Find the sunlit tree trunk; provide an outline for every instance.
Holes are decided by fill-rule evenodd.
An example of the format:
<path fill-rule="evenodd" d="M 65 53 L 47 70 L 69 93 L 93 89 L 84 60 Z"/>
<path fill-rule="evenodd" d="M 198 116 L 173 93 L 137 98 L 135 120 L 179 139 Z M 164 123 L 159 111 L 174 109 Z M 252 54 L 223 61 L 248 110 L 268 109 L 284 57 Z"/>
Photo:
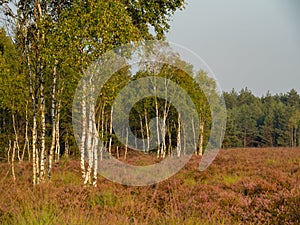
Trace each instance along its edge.
<path fill-rule="evenodd" d="M 140 120 L 141 134 L 142 141 L 143 145 L 143 151 L 147 150 L 145 149 L 146 147 L 145 142 L 144 129 L 143 128 L 142 115 L 139 115 Z"/>
<path fill-rule="evenodd" d="M 59 101 L 56 108 L 56 121 L 55 130 L 56 128 L 55 135 L 55 143 L 56 141 L 55 148 L 55 162 L 58 162 L 60 159 L 60 112 L 61 104 L 61 100 L 59 100 Z"/>
<path fill-rule="evenodd" d="M 8 164 L 11 164 L 10 158 L 11 146 L 11 140 L 9 140 L 9 145 L 7 151 L 7 158 Z"/>
<path fill-rule="evenodd" d="M 128 148 L 128 128 L 126 128 L 126 135 L 125 148 L 124 156 L 124 160 L 126 160 Z"/>
<path fill-rule="evenodd" d="M 53 74 L 52 86 L 51 103 L 51 109 L 52 127 L 52 137 L 50 150 L 48 168 L 48 176 L 49 180 L 51 178 L 51 174 L 53 159 L 54 152 L 55 148 L 56 140 L 56 117 L 55 113 L 56 109 L 55 110 L 56 104 L 56 94 L 55 96 L 56 91 L 56 87 L 57 71 L 57 61 L 56 59 L 54 63 Z"/>
<path fill-rule="evenodd" d="M 110 136 L 109 141 L 109 147 L 108 152 L 109 150 L 109 155 L 111 156 L 112 145 L 112 141 L 113 125 L 112 123 L 113 119 L 113 106 L 111 106 L 110 119 L 110 125 L 109 132 Z"/>
<path fill-rule="evenodd" d="M 27 150 L 28 157 L 28 161 L 32 160 L 31 159 L 30 149 L 29 146 L 28 129 L 28 101 L 26 101 L 25 119 L 25 141 L 23 149 L 21 161 L 22 160 L 23 162 L 25 154 L 26 150 Z"/>
<path fill-rule="evenodd" d="M 159 121 L 159 117 L 158 104 L 157 97 L 155 97 L 155 105 L 156 119 L 156 123 L 157 139 L 158 146 L 157 149 L 157 158 L 161 157 L 161 149 L 159 145 L 160 141 L 160 134 Z"/>
<path fill-rule="evenodd" d="M 33 115 L 32 134 L 32 156 L 33 176 L 33 184 L 35 185 L 39 183 L 39 175 L 38 177 L 39 169 L 39 161 L 37 145 L 37 106 L 36 97 L 34 92 L 33 81 L 33 76 L 31 68 L 31 64 L 30 57 L 27 47 L 26 48 L 27 62 L 27 66 L 29 74 L 29 86 L 32 104 L 33 111 Z M 27 43 L 27 34 L 25 40 Z"/>
<path fill-rule="evenodd" d="M 17 150 L 17 156 L 19 161 L 21 161 L 20 152 L 20 148 L 18 142 L 19 142 L 17 128 L 16 130 L 15 115 L 13 111 L 12 113 L 12 118 L 13 128 L 15 136 L 15 141 L 14 145 L 16 146 L 14 146 Z"/>
<path fill-rule="evenodd" d="M 91 105 L 89 102 L 87 107 L 88 111 L 88 115 L 87 130 L 86 147 L 87 153 L 87 160 L 88 162 L 87 169 L 86 171 L 84 184 L 91 184 L 92 179 L 91 176 L 93 165 L 93 126 L 93 122 L 91 110 Z"/>
<path fill-rule="evenodd" d="M 41 122 L 41 152 L 40 159 L 41 157 L 40 164 L 40 181 L 43 182 L 45 181 L 45 167 L 47 154 L 46 149 L 45 139 L 46 133 L 46 128 L 45 109 L 45 105 L 44 86 L 44 78 L 43 71 L 41 71 L 40 74 L 40 104 Z"/>
<path fill-rule="evenodd" d="M 103 144 L 104 140 L 103 141 L 104 137 L 104 124 L 105 116 L 104 118 L 105 107 L 105 103 L 104 101 L 103 106 L 101 113 L 101 137 L 102 143 L 100 151 L 100 160 L 104 159 L 103 158 L 103 152 L 104 142 Z"/>
<path fill-rule="evenodd" d="M 180 113 L 178 113 L 178 120 L 177 135 L 177 148 L 176 146 L 177 152 L 177 156 L 180 157 L 181 155 L 181 122 Z"/>
<path fill-rule="evenodd" d="M 98 133 L 97 128 L 95 124 L 95 107 L 92 103 L 92 105 L 90 109 L 92 120 L 92 125 L 93 137 L 92 135 L 93 140 L 92 144 L 93 158 L 93 186 L 97 187 L 96 186 L 97 184 L 98 166 Z M 94 102 L 93 100 L 92 102 Z"/>
<path fill-rule="evenodd" d="M 82 116 L 81 117 L 82 129 L 80 147 L 80 154 L 81 152 L 80 162 L 81 170 L 83 179 L 85 180 L 86 173 L 85 168 L 85 156 L 86 138 L 87 122 L 87 118 L 86 97 L 86 82 L 87 81 L 83 80 L 82 90 L 81 109 L 82 110 L 81 112 Z"/>
<path fill-rule="evenodd" d="M 194 143 L 194 152 L 197 156 L 197 145 L 196 141 L 195 126 L 193 118 L 191 122 L 192 122 L 193 139 Z"/>
<path fill-rule="evenodd" d="M 16 145 L 16 141 L 14 141 L 12 152 L 11 165 L 11 167 L 13 179 L 14 183 L 16 181 L 15 170 L 14 161 L 15 163 L 15 157 Z"/>
<path fill-rule="evenodd" d="M 145 122 L 146 133 L 147 139 L 147 152 L 149 152 L 150 148 L 150 136 L 149 125 L 147 113 L 146 107 L 144 110 Z"/>
<path fill-rule="evenodd" d="M 183 134 L 183 154 L 186 155 L 186 132 L 184 124 L 183 123 L 183 127 L 181 123 Z"/>
<path fill-rule="evenodd" d="M 198 155 L 202 155 L 203 154 L 203 150 L 204 136 L 204 125 L 205 125 L 204 121 L 201 121 L 199 126 L 200 136 L 198 146 Z"/>

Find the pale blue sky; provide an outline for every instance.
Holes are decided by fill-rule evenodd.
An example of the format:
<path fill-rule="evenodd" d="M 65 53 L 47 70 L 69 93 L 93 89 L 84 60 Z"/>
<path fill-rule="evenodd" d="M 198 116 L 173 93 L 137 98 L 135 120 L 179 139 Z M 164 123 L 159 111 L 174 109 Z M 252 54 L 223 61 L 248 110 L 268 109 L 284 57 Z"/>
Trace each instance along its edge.
<path fill-rule="evenodd" d="M 182 45 L 192 50 L 197 54 L 208 64 L 215 74 L 223 91 L 230 91 L 233 87 L 237 90 L 247 86 L 256 95 L 260 96 L 264 94 L 269 90 L 273 93 L 284 93 L 294 88 L 300 93 L 300 0 L 187 0 L 186 9 L 176 13 L 171 24 L 171 30 L 167 36 L 169 41 Z"/>

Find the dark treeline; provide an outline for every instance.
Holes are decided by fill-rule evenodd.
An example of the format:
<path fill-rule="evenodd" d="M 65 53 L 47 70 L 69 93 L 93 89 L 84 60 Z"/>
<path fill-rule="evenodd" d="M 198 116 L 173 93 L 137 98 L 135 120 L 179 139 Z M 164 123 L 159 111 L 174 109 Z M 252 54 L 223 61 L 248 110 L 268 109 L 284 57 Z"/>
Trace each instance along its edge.
<path fill-rule="evenodd" d="M 275 147 L 280 146 L 289 147 L 287 146 L 294 147 L 299 146 L 300 142 L 300 97 L 296 90 L 292 89 L 288 93 L 272 95 L 269 92 L 265 95 L 261 97 L 257 97 L 252 94 L 251 91 L 246 88 L 237 93 L 234 89 L 230 92 L 225 92 L 224 96 L 227 108 L 227 126 L 225 138 L 223 144 L 224 148 L 237 147 Z"/>

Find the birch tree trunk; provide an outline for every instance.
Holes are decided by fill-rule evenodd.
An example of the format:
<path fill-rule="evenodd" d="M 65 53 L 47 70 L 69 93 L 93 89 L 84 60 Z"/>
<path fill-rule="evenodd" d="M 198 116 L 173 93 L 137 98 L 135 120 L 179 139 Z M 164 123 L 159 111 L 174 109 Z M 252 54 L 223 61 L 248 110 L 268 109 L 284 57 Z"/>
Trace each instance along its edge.
<path fill-rule="evenodd" d="M 14 183 L 16 181 L 15 170 L 14 161 L 15 163 L 15 157 L 16 145 L 16 141 L 14 141 L 12 153 L 11 163 L 11 167 L 13 179 Z"/>
<path fill-rule="evenodd" d="M 23 162 L 25 154 L 26 150 L 27 150 L 28 157 L 28 161 L 32 160 L 31 159 L 30 154 L 29 144 L 28 131 L 28 101 L 26 101 L 25 119 L 25 141 L 22 154 L 22 155 L 21 159 Z"/>
<path fill-rule="evenodd" d="M 54 63 L 53 74 L 52 86 L 51 103 L 51 109 L 52 127 L 52 137 L 50 150 L 48 166 L 48 178 L 51 179 L 51 174 L 53 158 L 55 148 L 56 140 L 56 117 L 55 113 L 56 109 L 55 110 L 56 104 L 56 94 L 55 96 L 56 91 L 56 87 L 57 71 L 56 72 L 57 66 L 57 61 L 56 59 Z"/>
<path fill-rule="evenodd" d="M 40 168 L 40 182 L 44 182 L 45 180 L 45 172 L 46 156 L 47 158 L 46 152 L 45 137 L 46 133 L 46 129 L 45 110 L 45 106 L 44 87 L 44 82 L 43 71 L 41 71 L 40 74 L 40 104 L 41 122 L 41 143 Z M 42 70 L 42 65 L 41 68 Z"/>
<path fill-rule="evenodd" d="M 146 149 L 144 148 L 146 148 L 145 143 L 144 131 L 143 126 L 142 117 L 143 116 L 139 115 L 141 130 L 141 135 L 143 146 L 143 151 L 145 152 Z"/>
<path fill-rule="evenodd" d="M 195 126 L 193 118 L 191 122 L 192 122 L 193 139 L 194 143 L 194 152 L 197 156 L 197 146 L 196 141 Z"/>
<path fill-rule="evenodd" d="M 108 152 L 109 150 L 109 154 L 111 157 L 112 143 L 112 138 L 113 124 L 112 125 L 113 117 L 113 106 L 111 106 L 110 121 L 110 127 L 109 132 L 110 136 L 109 141 L 109 147 Z"/>
<path fill-rule="evenodd" d="M 102 143 L 100 151 L 100 160 L 104 159 L 103 158 L 103 148 L 104 142 L 103 144 L 104 140 L 103 141 L 104 137 L 104 121 L 105 117 L 104 119 L 105 106 L 105 102 L 104 101 L 103 106 L 101 113 L 101 135 Z"/>
<path fill-rule="evenodd" d="M 96 187 L 97 185 L 98 166 L 98 133 L 97 128 L 95 124 L 95 111 L 94 100 L 93 102 L 92 100 L 93 104 L 91 104 L 90 113 L 91 111 L 92 127 L 93 131 L 92 136 L 93 140 L 92 144 L 93 158 L 93 186 Z"/>
<path fill-rule="evenodd" d="M 45 107 L 46 103 L 45 102 L 45 97 L 44 93 L 45 91 L 44 84 L 45 86 L 44 75 L 44 63 L 42 59 L 41 53 L 39 47 L 38 50 L 38 63 L 40 71 L 39 70 L 40 86 L 40 103 L 41 123 L 41 154 L 40 159 L 41 157 L 40 168 L 40 182 L 44 182 L 46 173 L 45 172 L 46 157 L 47 157 L 45 138 L 46 134 L 46 126 Z M 37 30 L 38 44 L 42 44 L 43 46 L 45 39 L 45 35 L 43 30 L 37 25 L 36 25 L 38 29 Z M 42 9 L 41 0 L 37 0 L 38 19 L 39 23 L 43 23 L 43 14 Z"/>
<path fill-rule="evenodd" d="M 14 145 L 16 146 L 14 146 L 17 150 L 17 156 L 19 161 L 21 161 L 20 152 L 20 148 L 18 142 L 19 142 L 18 137 L 18 135 L 15 122 L 15 115 L 13 111 L 12 114 L 12 118 L 13 128 L 15 136 L 15 141 Z"/>
<path fill-rule="evenodd" d="M 146 108 L 144 109 L 145 123 L 146 132 L 147 140 L 147 152 L 149 152 L 150 148 L 150 135 L 149 126 L 147 112 Z"/>
<path fill-rule="evenodd" d="M 204 134 L 204 125 L 205 125 L 204 121 L 201 121 L 199 126 L 200 130 L 199 128 L 200 134 L 198 146 L 198 155 L 202 155 L 203 154 L 203 150 Z"/>
<path fill-rule="evenodd" d="M 124 155 L 124 159 L 125 161 L 127 157 L 128 145 L 128 128 L 126 128 L 126 136 L 125 149 Z"/>
<path fill-rule="evenodd" d="M 58 162 L 60 159 L 60 112 L 61 104 L 61 100 L 59 100 L 59 101 L 56 108 L 56 121 L 55 130 L 56 128 L 55 135 L 55 143 L 56 141 L 55 148 L 55 162 Z"/>
<path fill-rule="evenodd" d="M 87 169 L 86 171 L 84 184 L 91 184 L 91 176 L 93 161 L 93 142 L 92 144 L 93 140 L 92 134 L 93 136 L 92 118 L 90 109 L 89 108 L 88 117 L 88 121 L 87 126 L 88 124 L 87 135 L 86 145 L 88 161 Z"/>
<path fill-rule="evenodd" d="M 26 46 L 27 64 L 29 75 L 29 82 L 30 88 L 29 86 L 31 98 L 33 111 L 33 115 L 32 134 L 32 157 L 33 163 L 32 161 L 33 171 L 33 183 L 34 185 L 39 184 L 39 175 L 38 177 L 39 169 L 39 161 L 37 145 L 37 104 L 33 86 L 33 77 L 31 69 L 31 65 L 30 56 L 27 48 Z M 26 43 L 27 41 L 27 35 L 26 37 Z"/>
<path fill-rule="evenodd" d="M 85 156 L 86 138 L 86 132 L 87 128 L 86 117 L 87 112 L 86 114 L 87 109 L 86 108 L 86 81 L 83 80 L 82 91 L 81 107 L 82 113 L 81 121 L 82 123 L 82 130 L 81 137 L 80 150 L 81 156 L 80 161 L 82 176 L 83 179 L 85 180 L 86 173 L 85 168 Z"/>
<path fill-rule="evenodd" d="M 160 137 L 159 130 L 160 132 L 159 123 L 159 117 L 158 106 L 158 102 L 156 96 L 155 99 L 155 105 L 156 119 L 156 123 L 157 137 L 157 141 L 158 145 L 157 150 L 157 158 L 161 157 L 161 149 L 159 145 L 160 141 Z"/>
<path fill-rule="evenodd" d="M 178 113 L 178 120 L 177 135 L 177 156 L 180 157 L 181 155 L 181 122 L 180 113 Z"/>

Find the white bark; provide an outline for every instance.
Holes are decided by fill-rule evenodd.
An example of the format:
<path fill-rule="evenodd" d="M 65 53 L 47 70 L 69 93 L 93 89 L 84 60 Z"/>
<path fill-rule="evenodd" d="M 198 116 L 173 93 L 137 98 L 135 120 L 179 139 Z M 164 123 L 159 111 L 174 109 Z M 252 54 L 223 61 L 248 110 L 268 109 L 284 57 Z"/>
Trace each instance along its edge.
<path fill-rule="evenodd" d="M 88 131 L 87 135 L 86 146 L 87 151 L 88 163 L 86 172 L 85 177 L 84 184 L 91 184 L 92 180 L 91 176 L 93 165 L 93 132 L 94 132 L 93 128 L 93 124 L 91 110 L 91 106 L 89 102 L 89 107 L 86 107 L 89 109 L 88 114 L 88 121 L 87 125 L 88 125 L 87 131 Z"/>
<path fill-rule="evenodd" d="M 16 143 L 16 141 L 14 141 L 12 153 L 11 163 L 11 167 L 13 179 L 14 183 L 16 181 L 15 170 L 14 162 L 15 160 Z"/>
<path fill-rule="evenodd" d="M 111 157 L 112 143 L 112 138 L 113 124 L 112 125 L 113 117 L 113 109 L 114 111 L 113 106 L 111 106 L 110 121 L 110 127 L 109 134 L 110 132 L 109 145 L 109 154 Z"/>
<path fill-rule="evenodd" d="M 202 155 L 203 154 L 203 150 L 204 134 L 204 121 L 201 121 L 199 126 L 200 130 L 199 128 L 200 134 L 198 150 L 198 155 Z"/>
<path fill-rule="evenodd" d="M 150 148 L 150 136 L 149 125 L 148 120 L 147 111 L 148 110 L 144 109 L 145 115 L 144 114 L 145 118 L 145 126 L 146 130 L 147 142 L 147 152 L 149 152 Z"/>
<path fill-rule="evenodd" d="M 22 156 L 21 158 L 22 162 L 24 160 L 25 152 L 27 149 L 28 157 L 28 161 L 32 160 L 31 159 L 30 154 L 29 144 L 28 131 L 28 100 L 26 103 L 25 123 L 25 142 L 23 148 Z"/>
<path fill-rule="evenodd" d="M 60 112 L 61 104 L 61 100 L 59 100 L 59 101 L 56 108 L 56 121 L 55 130 L 56 128 L 55 135 L 55 143 L 56 141 L 55 148 L 55 162 L 58 162 L 60 159 L 60 128 L 59 130 L 60 124 Z"/>
<path fill-rule="evenodd" d="M 40 104 L 41 122 L 41 146 L 40 165 L 40 181 L 43 182 L 45 181 L 45 172 L 46 154 L 46 148 L 45 141 L 46 129 L 45 110 L 45 105 L 44 88 L 44 84 L 43 71 L 41 71 L 40 76 Z"/>
<path fill-rule="evenodd" d="M 52 138 L 50 150 L 48 168 L 48 178 L 51 179 L 51 174 L 53 158 L 55 148 L 56 140 L 56 117 L 55 113 L 56 101 L 56 88 L 57 70 L 56 72 L 57 66 L 57 61 L 56 59 L 54 63 L 53 74 L 52 86 L 51 103 L 51 108 L 52 126 Z"/>
<path fill-rule="evenodd" d="M 85 167 L 85 156 L 86 138 L 86 132 L 87 126 L 86 119 L 86 83 L 83 79 L 82 92 L 81 106 L 82 114 L 81 120 L 82 124 L 82 128 L 80 148 L 81 157 L 80 160 L 81 170 L 83 179 L 85 179 L 86 174 Z"/>
<path fill-rule="evenodd" d="M 143 126 L 142 117 L 143 116 L 139 115 L 140 119 L 141 132 L 141 136 L 143 145 L 143 150 L 145 153 L 145 148 L 146 148 L 145 144 L 145 140 Z"/>
<path fill-rule="evenodd" d="M 19 142 L 18 139 L 18 135 L 15 122 L 15 115 L 13 111 L 12 114 L 12 118 L 13 128 L 15 136 L 15 143 L 13 144 L 17 145 L 15 147 L 17 150 L 17 156 L 19 161 L 21 161 L 20 152 L 20 148 L 18 142 Z"/>
<path fill-rule="evenodd" d="M 177 152 L 177 156 L 180 157 L 181 153 L 181 122 L 180 113 L 178 113 L 178 120 L 177 135 L 177 148 L 176 146 Z"/>
<path fill-rule="evenodd" d="M 196 141 L 195 126 L 193 118 L 192 120 L 192 128 L 193 134 L 194 148 L 194 152 L 197 156 L 197 146 Z"/>
<path fill-rule="evenodd" d="M 159 120 L 158 105 L 157 99 L 155 96 L 155 102 L 156 118 L 156 123 L 157 139 L 157 145 L 158 143 L 157 152 L 157 158 L 161 157 L 161 149 L 159 145 L 160 145 L 160 135 Z"/>
<path fill-rule="evenodd" d="M 125 161 L 127 157 L 128 145 L 128 128 L 126 128 L 126 136 L 125 149 L 124 155 L 124 159 Z"/>

